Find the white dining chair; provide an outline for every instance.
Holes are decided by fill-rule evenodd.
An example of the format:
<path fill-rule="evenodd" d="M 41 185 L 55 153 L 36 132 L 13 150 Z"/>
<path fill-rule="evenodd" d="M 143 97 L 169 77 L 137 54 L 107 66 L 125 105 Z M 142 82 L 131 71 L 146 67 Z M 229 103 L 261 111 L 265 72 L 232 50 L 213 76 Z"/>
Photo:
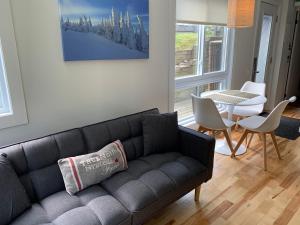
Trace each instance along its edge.
<path fill-rule="evenodd" d="M 229 147 L 232 153 L 233 153 L 233 148 L 231 139 L 227 130 L 227 129 L 232 127 L 232 126 L 236 124 L 234 122 L 224 118 L 222 118 L 215 104 L 211 99 L 207 98 L 203 98 L 196 96 L 192 94 L 192 102 L 193 110 L 195 121 L 199 126 L 198 131 L 211 131 L 214 133 L 215 131 L 219 131 L 223 132 Z"/>
<path fill-rule="evenodd" d="M 264 104 L 259 104 L 261 105 L 247 106 L 236 106 L 233 111 L 233 114 L 239 117 L 247 117 L 255 115 L 258 115 L 263 112 L 264 106 Z M 247 81 L 243 86 L 241 89 L 241 91 L 242 91 L 259 95 L 264 96 L 265 96 L 266 83 L 254 83 L 256 82 Z"/>
<path fill-rule="evenodd" d="M 277 155 L 280 160 L 281 158 L 279 150 L 274 131 L 278 128 L 282 114 L 284 111 L 286 107 L 290 102 L 294 102 L 296 101 L 296 97 L 295 96 L 287 100 L 280 102 L 267 117 L 257 116 L 252 116 L 237 122 L 240 126 L 244 128 L 245 130 L 243 134 L 235 148 L 233 152 L 233 156 L 235 156 L 235 154 L 242 143 L 249 133 L 252 135 L 249 141 L 248 147 L 250 144 L 254 134 L 262 135 L 261 136 L 263 141 L 264 157 L 264 167 L 266 172 L 267 170 L 267 162 L 266 139 L 266 135 L 270 133 Z"/>

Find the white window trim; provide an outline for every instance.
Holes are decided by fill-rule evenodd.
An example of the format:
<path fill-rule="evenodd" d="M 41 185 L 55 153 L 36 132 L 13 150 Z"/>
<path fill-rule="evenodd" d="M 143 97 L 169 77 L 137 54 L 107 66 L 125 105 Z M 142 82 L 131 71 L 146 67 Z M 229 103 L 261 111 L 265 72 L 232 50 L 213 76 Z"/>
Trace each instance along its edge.
<path fill-rule="evenodd" d="M 225 29 L 226 34 L 225 45 L 223 45 L 223 51 L 224 62 L 222 66 L 222 71 L 218 71 L 209 73 L 206 73 L 202 75 L 193 75 L 182 77 L 176 78 L 176 74 L 170 74 L 175 82 L 174 95 L 177 90 L 180 90 L 190 88 L 210 83 L 221 82 L 225 81 L 226 88 L 230 88 L 231 84 L 231 78 L 232 64 L 234 41 L 234 29 Z M 189 117 L 186 117 L 179 120 L 179 125 L 187 126 L 195 123 L 193 115 Z M 172 111 L 174 111 L 175 101 L 175 97 L 173 94 L 173 99 L 171 99 L 172 103 Z M 226 112 L 226 108 L 223 107 L 220 111 L 220 113 Z M 170 65 L 175 67 L 175 60 Z M 175 38 L 176 32 L 176 27 L 173 33 Z M 203 40 L 200 48 L 203 48 Z M 203 69 L 198 67 L 198 71 Z M 174 42 L 174 47 L 175 45 L 175 39 Z M 203 63 L 198 63 L 201 65 Z M 175 55 L 172 56 L 175 58 Z M 225 47 L 226 51 L 224 51 Z M 175 53 L 175 47 L 174 51 Z"/>
<path fill-rule="evenodd" d="M 224 62 L 222 66 L 222 70 L 214 72 L 208 73 L 203 74 L 202 70 L 201 73 L 204 75 L 193 75 L 182 77 L 176 78 L 176 75 L 175 78 L 175 90 L 184 89 L 194 86 L 200 85 L 209 82 L 216 82 L 222 80 L 226 80 L 227 84 L 228 83 L 230 76 L 231 66 L 232 68 L 230 57 L 231 57 L 233 52 L 233 48 L 232 41 L 230 41 L 233 37 L 233 31 L 229 29 L 229 30 L 225 29 L 226 34 L 225 37 L 225 43 L 223 46 L 223 54 Z M 201 46 L 201 50 L 203 47 L 203 41 L 200 42 L 202 42 Z M 200 62 L 198 67 L 202 67 Z M 225 48 L 228 51 L 224 51 Z"/>
<path fill-rule="evenodd" d="M 10 97 L 8 83 L 5 69 L 5 65 L 3 59 L 4 59 L 2 49 L 1 38 L 0 40 L 0 68 L 1 72 L 0 77 L 1 98 L 2 98 L 1 101 L 3 103 L 3 107 L 1 107 L 0 112 L 0 114 L 1 116 L 6 115 L 10 115 L 13 113 L 11 103 L 11 99 Z"/>
<path fill-rule="evenodd" d="M 10 0 L 0 0 L 0 34 L 1 44 L 3 56 L 4 72 L 6 76 L 8 89 L 10 97 L 12 113 L 8 114 L 4 114 L 0 115 L 0 129 L 2 129 L 19 125 L 27 124 L 28 122 L 24 95 L 21 77 L 20 65 L 18 56 L 15 36 L 11 9 Z"/>

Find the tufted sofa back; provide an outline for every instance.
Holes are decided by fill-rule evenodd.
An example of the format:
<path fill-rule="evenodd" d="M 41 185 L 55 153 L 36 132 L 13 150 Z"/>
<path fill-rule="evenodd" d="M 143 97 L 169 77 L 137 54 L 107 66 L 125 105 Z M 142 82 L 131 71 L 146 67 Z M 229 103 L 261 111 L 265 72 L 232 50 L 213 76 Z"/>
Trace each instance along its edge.
<path fill-rule="evenodd" d="M 116 140 L 120 140 L 123 143 L 128 162 L 143 156 L 143 138 L 142 123 L 143 115 L 148 114 L 159 114 L 158 108 L 147 111 L 92 125 L 81 128 L 71 130 L 30 141 L 14 145 L 0 149 L 0 153 L 5 153 L 12 163 L 32 202 L 35 202 L 43 199 L 54 193 L 64 190 L 64 183 L 57 162 L 59 159 L 69 157 L 85 154 L 97 151 L 106 145 Z"/>

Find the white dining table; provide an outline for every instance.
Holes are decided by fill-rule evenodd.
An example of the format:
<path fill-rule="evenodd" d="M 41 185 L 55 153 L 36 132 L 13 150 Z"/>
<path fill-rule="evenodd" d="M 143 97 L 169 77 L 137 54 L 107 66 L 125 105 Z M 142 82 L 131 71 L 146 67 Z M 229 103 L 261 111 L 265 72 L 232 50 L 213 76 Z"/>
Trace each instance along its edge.
<path fill-rule="evenodd" d="M 228 117 L 227 119 L 232 121 L 234 107 L 239 106 L 251 106 L 258 105 L 266 103 L 267 99 L 265 96 L 258 95 L 251 93 L 245 92 L 238 90 L 223 90 L 221 91 L 211 91 L 203 92 L 201 95 L 202 98 L 211 98 L 216 104 L 220 104 L 225 106 L 227 107 L 227 111 Z M 226 141 L 222 139 L 221 140 L 217 140 L 216 143 L 215 152 L 225 155 L 226 155 L 230 156 L 232 152 L 231 151 Z M 247 149 L 246 150 L 246 146 L 243 145 L 242 144 L 236 153 L 236 155 L 241 155 L 245 153 Z M 232 141 L 233 147 L 235 147 L 237 143 L 236 141 Z M 228 132 L 231 136 L 231 129 L 233 128 L 228 128 Z"/>

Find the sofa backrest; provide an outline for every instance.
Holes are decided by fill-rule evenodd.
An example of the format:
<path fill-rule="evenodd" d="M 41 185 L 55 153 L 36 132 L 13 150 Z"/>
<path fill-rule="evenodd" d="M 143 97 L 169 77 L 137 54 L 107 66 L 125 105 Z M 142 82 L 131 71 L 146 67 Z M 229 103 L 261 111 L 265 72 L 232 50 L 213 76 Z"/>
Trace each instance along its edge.
<path fill-rule="evenodd" d="M 14 145 L 0 149 L 0 153 L 5 153 L 12 163 L 32 202 L 41 200 L 52 194 L 65 189 L 61 173 L 58 166 L 57 161 L 62 158 L 70 157 L 89 153 L 97 151 L 106 145 L 118 139 L 123 143 L 128 161 L 141 157 L 143 154 L 143 142 L 142 119 L 144 114 L 159 114 L 157 108 L 139 113 L 100 123 L 51 135 L 46 137 Z"/>

